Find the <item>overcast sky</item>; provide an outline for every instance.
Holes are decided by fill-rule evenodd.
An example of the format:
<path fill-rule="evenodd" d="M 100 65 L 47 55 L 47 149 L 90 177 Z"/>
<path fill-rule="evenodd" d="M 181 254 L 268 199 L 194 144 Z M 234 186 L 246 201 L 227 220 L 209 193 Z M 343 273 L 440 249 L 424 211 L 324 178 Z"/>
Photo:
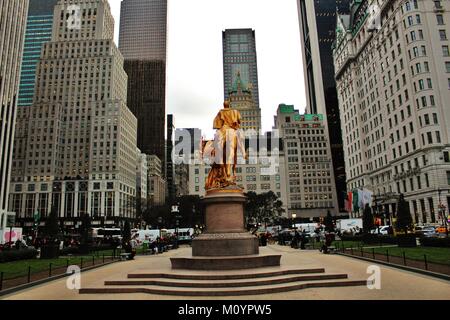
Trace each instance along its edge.
<path fill-rule="evenodd" d="M 297 109 L 304 110 L 306 103 L 301 55 L 299 27 L 296 0 L 169 0 L 169 8 L 167 113 L 174 114 L 176 128 L 200 128 L 210 137 L 212 133 L 213 118 L 223 103 L 223 76 L 222 31 L 228 28 L 253 28 L 256 32 L 256 38 L 261 109 L 263 130 L 271 130 L 277 106 L 281 103 L 294 104 Z M 120 19 L 120 0 L 109 0 L 116 20 L 116 44 Z"/>

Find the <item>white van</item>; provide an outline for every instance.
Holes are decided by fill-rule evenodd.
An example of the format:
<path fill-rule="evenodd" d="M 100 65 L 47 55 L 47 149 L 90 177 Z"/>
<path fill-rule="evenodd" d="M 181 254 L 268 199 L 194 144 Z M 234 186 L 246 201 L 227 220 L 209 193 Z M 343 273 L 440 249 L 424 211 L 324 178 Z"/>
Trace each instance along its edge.
<path fill-rule="evenodd" d="M 155 229 L 157 230 L 140 230 L 135 233 L 132 238 L 136 240 L 138 243 L 138 245 L 140 245 L 145 241 L 154 242 L 159 237 L 161 233 L 159 229 Z"/>

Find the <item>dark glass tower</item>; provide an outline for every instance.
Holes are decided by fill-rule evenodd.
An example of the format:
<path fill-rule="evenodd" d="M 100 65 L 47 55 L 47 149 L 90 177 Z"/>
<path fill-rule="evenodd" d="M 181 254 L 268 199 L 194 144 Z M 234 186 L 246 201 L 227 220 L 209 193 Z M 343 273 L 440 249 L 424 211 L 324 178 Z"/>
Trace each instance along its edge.
<path fill-rule="evenodd" d="M 335 34 L 337 18 L 336 13 L 348 13 L 350 6 L 350 0 L 298 0 L 298 4 L 303 53 L 305 77 L 305 82 L 307 90 L 307 113 L 314 114 L 326 114 L 327 118 L 333 163 L 339 207 L 341 212 L 345 211 L 344 204 L 344 200 L 346 189 L 346 180 L 345 167 L 339 109 L 336 87 L 334 76 L 334 65 L 332 51 L 332 45 L 335 39 Z"/>
<path fill-rule="evenodd" d="M 30 0 L 28 13 L 24 47 L 19 90 L 18 105 L 20 107 L 24 107 L 31 106 L 33 102 L 34 89 L 36 70 L 36 65 L 40 57 L 42 45 L 51 39 L 53 19 L 53 13 L 57 0 Z"/>
<path fill-rule="evenodd" d="M 125 59 L 124 69 L 128 75 L 128 92 L 127 105 L 138 120 L 138 147 L 144 154 L 157 155 L 165 165 L 166 161 L 165 146 L 165 124 L 166 74 L 167 18 L 167 0 L 123 0 L 121 4 L 121 15 L 119 37 L 119 48 Z"/>
<path fill-rule="evenodd" d="M 259 89 L 258 82 L 257 59 L 256 48 L 255 31 L 251 29 L 228 29 L 223 32 L 223 56 L 224 78 L 224 94 L 226 101 L 229 97 L 229 93 L 233 90 L 233 86 L 239 74 L 245 86 L 251 90 L 255 108 L 259 109 Z"/>
<path fill-rule="evenodd" d="M 166 60 L 167 32 L 167 0 L 123 0 L 121 4 L 121 15 L 119 35 L 119 48 L 126 60 Z"/>

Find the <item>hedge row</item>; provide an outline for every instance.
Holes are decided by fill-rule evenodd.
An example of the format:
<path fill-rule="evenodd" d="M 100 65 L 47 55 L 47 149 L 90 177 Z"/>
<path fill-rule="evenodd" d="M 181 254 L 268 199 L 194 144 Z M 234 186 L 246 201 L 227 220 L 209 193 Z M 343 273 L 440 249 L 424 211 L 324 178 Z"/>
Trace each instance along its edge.
<path fill-rule="evenodd" d="M 66 247 L 59 251 L 60 255 L 69 255 L 86 254 L 94 252 L 107 250 L 111 250 L 115 247 L 114 246 L 108 245 L 101 245 L 97 246 L 90 246 L 70 247 Z"/>
<path fill-rule="evenodd" d="M 340 238 L 345 241 L 355 241 L 362 242 L 365 244 L 370 244 L 374 245 L 383 244 L 390 244 L 402 246 L 416 246 L 416 237 L 413 235 L 402 235 L 394 236 L 388 235 L 362 234 L 364 235 L 346 236 L 344 235 Z"/>
<path fill-rule="evenodd" d="M 0 263 L 20 260 L 31 259 L 35 259 L 38 253 L 37 249 L 31 248 L 25 248 L 27 249 L 23 249 L 17 250 L 15 249 L 7 250 L 0 252 Z"/>
<path fill-rule="evenodd" d="M 420 239 L 420 241 L 422 246 L 439 247 L 445 247 L 450 248 L 450 238 L 438 238 L 424 237 Z"/>

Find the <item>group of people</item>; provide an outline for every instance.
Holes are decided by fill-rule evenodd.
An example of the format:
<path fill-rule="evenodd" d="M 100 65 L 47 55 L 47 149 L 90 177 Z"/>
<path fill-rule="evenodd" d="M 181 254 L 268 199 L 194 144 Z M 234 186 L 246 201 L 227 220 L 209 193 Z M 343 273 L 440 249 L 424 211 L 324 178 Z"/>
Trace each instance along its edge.
<path fill-rule="evenodd" d="M 177 237 L 172 236 L 170 237 L 157 237 L 157 239 L 153 241 L 147 240 L 149 239 L 144 240 L 143 244 L 144 248 L 148 248 L 152 254 L 164 253 L 163 252 L 167 251 L 170 245 L 171 245 L 173 248 Z M 132 239 L 124 242 L 123 247 L 125 253 L 129 254 L 128 259 L 133 260 L 136 254 L 138 248 L 140 244 L 136 238 L 132 237 Z"/>
<path fill-rule="evenodd" d="M 295 231 L 294 236 L 291 242 L 291 247 L 294 248 L 298 249 L 300 246 L 300 249 L 304 249 L 307 247 L 305 246 L 309 241 L 308 237 L 306 231 L 306 230 L 299 232 L 296 230 Z"/>

